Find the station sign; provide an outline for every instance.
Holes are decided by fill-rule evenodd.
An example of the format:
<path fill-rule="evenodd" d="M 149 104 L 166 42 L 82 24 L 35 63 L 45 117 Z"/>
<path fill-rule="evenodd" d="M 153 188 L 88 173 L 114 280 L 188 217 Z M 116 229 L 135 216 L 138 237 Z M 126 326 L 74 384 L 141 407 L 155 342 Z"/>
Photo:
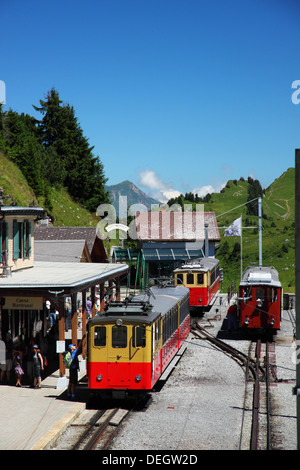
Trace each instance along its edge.
<path fill-rule="evenodd" d="M 42 310 L 43 308 L 43 299 L 42 297 L 12 296 L 6 296 L 5 299 L 5 309 L 26 310 Z"/>

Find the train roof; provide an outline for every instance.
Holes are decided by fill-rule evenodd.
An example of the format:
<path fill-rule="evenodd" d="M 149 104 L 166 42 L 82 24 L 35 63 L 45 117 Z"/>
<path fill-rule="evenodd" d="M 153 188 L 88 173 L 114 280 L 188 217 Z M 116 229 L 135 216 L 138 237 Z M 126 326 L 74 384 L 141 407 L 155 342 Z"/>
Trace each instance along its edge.
<path fill-rule="evenodd" d="M 183 271 L 190 270 L 198 270 L 203 272 L 204 271 L 206 272 L 212 269 L 219 264 L 219 260 L 215 258 L 205 257 L 201 258 L 198 258 L 187 261 L 179 267 L 174 270 L 174 273 L 179 273 Z"/>
<path fill-rule="evenodd" d="M 189 290 L 183 286 L 170 286 L 164 287 L 154 286 L 146 291 L 133 297 L 129 297 L 122 301 L 115 301 L 110 304 L 105 312 L 97 315 L 89 321 L 92 323 L 105 323 L 111 321 L 116 321 L 119 317 L 125 321 L 130 321 L 141 322 L 150 324 L 159 316 L 164 315 L 174 306 L 187 295 L 189 295 Z"/>
<path fill-rule="evenodd" d="M 273 267 L 259 266 L 261 267 L 255 266 L 257 267 L 248 267 L 245 271 L 242 279 L 240 283 L 241 286 L 252 285 L 268 285 L 276 287 L 281 287 L 277 270 Z"/>

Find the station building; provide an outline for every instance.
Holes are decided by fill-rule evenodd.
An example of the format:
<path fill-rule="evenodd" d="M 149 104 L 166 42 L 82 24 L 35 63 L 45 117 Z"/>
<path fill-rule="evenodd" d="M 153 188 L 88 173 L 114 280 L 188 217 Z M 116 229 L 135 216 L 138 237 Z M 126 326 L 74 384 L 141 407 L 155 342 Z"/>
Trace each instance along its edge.
<path fill-rule="evenodd" d="M 214 212 L 204 212 L 164 211 L 154 212 L 140 212 L 136 213 L 135 220 L 136 236 L 138 249 L 130 249 L 114 247 L 113 258 L 117 261 L 123 261 L 137 269 L 130 277 L 135 278 L 137 284 L 147 284 L 147 280 L 152 277 L 168 276 L 172 275 L 173 270 L 177 268 L 183 261 L 204 257 L 215 257 L 216 250 L 220 241 L 220 236 L 218 227 L 216 217 Z"/>
<path fill-rule="evenodd" d="M 106 258 L 101 262 L 92 262 L 92 255 L 89 251 L 87 240 L 84 241 L 84 253 L 88 254 L 81 263 L 67 256 L 65 261 L 57 261 L 55 257 L 51 256 L 45 261 L 36 261 L 34 236 L 36 224 L 46 216 L 43 208 L 29 207 L 18 207 L 0 206 L 0 239 L 1 247 L 0 270 L 0 329 L 1 339 L 5 339 L 6 332 L 10 333 L 15 344 L 27 344 L 32 337 L 44 338 L 47 334 L 48 325 L 47 320 L 49 313 L 46 307 L 47 300 L 58 312 L 58 340 L 62 343 L 65 339 L 65 304 L 66 298 L 71 299 L 71 319 L 72 343 L 77 343 L 78 326 L 77 317 L 77 296 L 80 295 L 82 302 L 82 334 L 84 338 L 86 325 L 86 302 L 87 294 L 91 296 L 93 308 L 92 315 L 95 315 L 96 291 L 100 294 L 100 311 L 104 308 L 105 289 L 109 289 L 110 297 L 120 298 L 120 278 L 127 275 L 128 269 L 127 264 L 108 263 Z M 59 364 L 61 376 L 65 373 L 62 354 L 60 354 Z M 85 344 L 81 355 L 85 356 Z M 65 243 L 65 253 L 69 252 Z M 80 235 L 83 240 L 83 230 Z"/>

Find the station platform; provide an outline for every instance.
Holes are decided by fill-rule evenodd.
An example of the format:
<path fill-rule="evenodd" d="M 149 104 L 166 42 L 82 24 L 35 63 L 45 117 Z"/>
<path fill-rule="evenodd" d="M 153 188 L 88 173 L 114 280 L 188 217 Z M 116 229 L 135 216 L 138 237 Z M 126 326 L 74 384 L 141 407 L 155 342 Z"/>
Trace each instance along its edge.
<path fill-rule="evenodd" d="M 55 370 L 43 379 L 40 389 L 32 388 L 28 385 L 23 385 L 21 388 L 14 385 L 0 385 L 0 450 L 44 450 L 49 449 L 51 445 L 67 427 L 86 407 L 88 396 L 87 383 L 85 371 L 80 372 L 79 377 L 79 382 L 76 388 L 76 398 L 71 400 L 67 395 L 67 389 L 58 389 L 59 370 Z M 70 336 L 71 332 L 66 332 L 66 340 L 70 342 Z M 70 372 L 66 370 L 67 380 Z"/>
<path fill-rule="evenodd" d="M 77 394 L 75 399 L 71 400 L 67 397 L 67 390 L 57 390 L 57 383 L 60 371 L 56 371 L 42 381 L 42 387 L 38 389 L 27 386 L 17 387 L 13 385 L 0 385 L 0 450 L 44 450 L 49 449 L 51 445 L 74 419 L 86 408 L 86 385 L 81 380 L 77 387 Z"/>

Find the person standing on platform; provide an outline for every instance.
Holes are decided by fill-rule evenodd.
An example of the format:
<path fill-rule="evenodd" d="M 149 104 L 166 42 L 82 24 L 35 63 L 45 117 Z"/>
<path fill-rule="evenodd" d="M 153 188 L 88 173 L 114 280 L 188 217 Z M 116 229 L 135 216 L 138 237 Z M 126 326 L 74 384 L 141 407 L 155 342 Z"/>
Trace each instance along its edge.
<path fill-rule="evenodd" d="M 231 332 L 237 330 L 238 326 L 237 321 L 237 307 L 236 302 L 235 300 L 231 300 L 230 303 L 230 305 L 227 312 L 228 326 L 228 331 Z"/>
<path fill-rule="evenodd" d="M 92 316 L 92 302 L 90 297 L 89 297 L 86 302 L 86 315 L 87 319 L 90 319 Z"/>
<path fill-rule="evenodd" d="M 44 369 L 43 358 L 40 352 L 38 345 L 34 345 L 33 347 L 34 353 L 33 359 L 34 365 L 34 382 L 33 384 L 34 388 L 41 388 L 41 371 Z"/>
<path fill-rule="evenodd" d="M 78 381 L 79 360 L 78 357 L 81 354 L 82 350 L 82 340 L 81 340 L 78 347 L 74 344 L 69 345 L 69 350 L 71 354 L 72 361 L 69 368 L 69 378 L 68 393 L 68 397 L 74 399 L 75 397 L 75 386 L 77 385 Z"/>
<path fill-rule="evenodd" d="M 22 386 L 21 383 L 22 376 L 24 375 L 24 372 L 22 368 L 22 352 L 20 351 L 15 351 L 14 354 L 14 368 L 17 380 L 16 383 L 17 388 Z"/>

